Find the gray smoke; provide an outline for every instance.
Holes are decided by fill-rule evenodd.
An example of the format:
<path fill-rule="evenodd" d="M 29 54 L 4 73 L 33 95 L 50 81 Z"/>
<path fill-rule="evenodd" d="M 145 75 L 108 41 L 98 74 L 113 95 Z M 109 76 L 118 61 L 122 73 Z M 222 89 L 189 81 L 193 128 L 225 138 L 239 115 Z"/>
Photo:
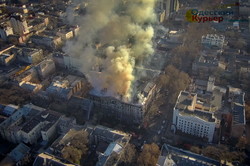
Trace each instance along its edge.
<path fill-rule="evenodd" d="M 154 52 L 152 44 L 152 38 L 154 34 L 154 29 L 150 24 L 157 20 L 154 11 L 154 7 L 156 0 L 92 0 L 88 2 L 84 2 L 74 1 L 73 7 L 78 6 L 81 11 L 86 11 L 85 16 L 75 16 L 74 11 L 72 7 L 67 10 L 67 17 L 72 23 L 80 25 L 80 29 L 78 37 L 73 41 L 67 42 L 65 49 L 67 53 L 79 59 L 78 63 L 80 64 L 79 70 L 86 74 L 92 84 L 96 90 L 106 89 L 110 95 L 122 95 L 130 98 L 132 84 L 136 77 L 134 74 L 134 68 L 136 63 L 141 61 L 146 58 Z M 97 67 L 101 68 L 101 73 L 92 71 L 98 71 Z"/>

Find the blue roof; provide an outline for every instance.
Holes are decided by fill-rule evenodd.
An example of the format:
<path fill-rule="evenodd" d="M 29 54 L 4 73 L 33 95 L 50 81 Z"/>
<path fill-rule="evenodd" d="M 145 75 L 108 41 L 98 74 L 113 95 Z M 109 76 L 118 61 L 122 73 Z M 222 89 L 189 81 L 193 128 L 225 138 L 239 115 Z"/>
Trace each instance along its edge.
<path fill-rule="evenodd" d="M 234 123 L 239 124 L 245 124 L 245 110 L 244 106 L 238 103 L 234 103 L 233 108 L 233 117 Z"/>
<path fill-rule="evenodd" d="M 210 165 L 217 166 L 221 166 L 220 162 L 210 158 L 187 151 L 181 149 L 165 144 L 164 143 L 162 151 L 166 151 L 169 156 L 177 165 L 194 166 L 198 166 L 196 165 L 203 166 L 212 166 Z M 170 158 L 166 157 L 166 160 Z M 162 164 L 162 161 L 161 162 Z M 159 165 L 159 162 L 158 163 Z"/>
<path fill-rule="evenodd" d="M 30 151 L 30 148 L 22 143 L 21 142 L 18 146 L 9 153 L 9 157 L 10 157 L 16 162 L 17 162 L 24 158 L 26 154 Z"/>
<path fill-rule="evenodd" d="M 9 105 L 5 107 L 3 111 L 4 114 L 8 115 L 12 115 L 18 108 L 18 106 L 13 105 Z"/>

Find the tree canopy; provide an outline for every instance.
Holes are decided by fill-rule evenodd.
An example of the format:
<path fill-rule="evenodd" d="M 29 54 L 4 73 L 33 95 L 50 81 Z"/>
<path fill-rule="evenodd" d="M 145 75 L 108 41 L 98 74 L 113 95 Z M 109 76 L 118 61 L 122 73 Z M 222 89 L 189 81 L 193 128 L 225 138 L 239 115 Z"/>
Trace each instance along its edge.
<path fill-rule="evenodd" d="M 81 130 L 79 131 L 72 131 L 72 133 L 70 134 L 74 135 L 72 138 L 67 141 L 68 142 L 64 148 L 63 147 L 62 153 L 62 157 L 65 159 L 74 163 L 80 164 L 80 161 L 83 156 L 87 154 L 88 148 L 88 133 L 85 131 Z"/>
<path fill-rule="evenodd" d="M 137 163 L 140 166 L 155 166 L 158 160 L 158 158 L 160 154 L 160 150 L 158 146 L 154 143 L 150 144 L 145 144 L 143 148 L 143 150 L 140 154 L 138 158 Z"/>

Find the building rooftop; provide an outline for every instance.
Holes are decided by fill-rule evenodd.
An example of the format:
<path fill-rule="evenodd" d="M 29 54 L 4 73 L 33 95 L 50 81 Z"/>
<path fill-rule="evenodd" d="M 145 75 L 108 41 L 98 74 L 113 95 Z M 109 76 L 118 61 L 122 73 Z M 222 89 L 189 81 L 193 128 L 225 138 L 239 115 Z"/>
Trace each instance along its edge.
<path fill-rule="evenodd" d="M 23 131 L 26 133 L 28 133 L 33 130 L 36 126 L 40 124 L 40 121 L 36 119 L 33 119 L 31 120 L 25 124 L 22 128 L 22 132 Z"/>
<path fill-rule="evenodd" d="M 205 56 L 201 55 L 200 57 L 196 59 L 195 63 L 200 65 L 209 66 L 218 66 L 219 61 L 218 60 L 217 58 L 209 56 Z"/>
<path fill-rule="evenodd" d="M 195 82 L 196 85 L 201 86 L 207 87 L 208 81 L 204 80 L 196 79 Z"/>
<path fill-rule="evenodd" d="M 197 96 L 197 94 L 188 92 L 182 91 L 179 96 L 177 100 L 175 108 L 179 110 L 180 115 L 185 116 L 191 116 L 196 117 L 208 122 L 215 122 L 216 120 L 214 117 L 212 112 L 210 112 L 210 106 L 212 106 L 208 103 L 206 103 L 206 100 Z"/>
<path fill-rule="evenodd" d="M 39 51 L 43 51 L 40 49 L 39 49 L 24 47 L 26 48 L 22 48 L 21 50 L 24 55 L 29 56 L 30 56 Z"/>
<path fill-rule="evenodd" d="M 180 112 L 180 114 L 184 116 L 191 116 L 199 118 L 208 122 L 215 122 L 215 118 L 214 118 L 212 113 L 199 111 L 199 110 L 190 111 L 186 109 Z"/>
<path fill-rule="evenodd" d="M 109 140 L 113 140 L 114 141 L 118 139 L 125 137 L 123 136 L 128 136 L 126 135 L 128 134 L 124 133 L 114 130 L 112 130 L 112 129 L 101 126 L 96 126 L 93 131 L 92 133 L 93 135 L 97 135 L 102 136 L 109 139 Z"/>
<path fill-rule="evenodd" d="M 218 161 L 205 157 L 201 155 L 196 154 L 191 152 L 180 149 L 166 144 L 165 143 L 162 147 L 161 152 L 161 157 L 159 158 L 157 166 L 166 166 L 168 162 L 171 165 L 191 166 L 225 166 Z"/>
<path fill-rule="evenodd" d="M 233 106 L 233 113 L 232 111 L 233 117 L 233 123 L 236 124 L 244 124 L 244 125 L 246 124 L 245 113 L 245 107 L 242 105 L 238 103 L 234 103 Z"/>
<path fill-rule="evenodd" d="M 21 119 L 24 117 L 22 116 L 30 117 L 34 116 L 41 110 L 37 110 L 36 107 L 31 107 L 33 106 L 29 104 L 19 109 L 12 115 L 0 124 L 0 127 L 5 128 L 11 128 L 14 123 L 19 119 Z"/>
<path fill-rule="evenodd" d="M 22 128 L 22 132 L 23 131 L 27 133 L 29 133 L 31 131 L 37 126 L 41 123 L 46 121 L 48 123 L 43 129 L 43 131 L 47 131 L 49 128 L 48 129 L 48 124 L 53 124 L 57 122 L 55 121 L 58 121 L 61 116 L 62 115 L 58 113 L 53 111 L 50 111 L 46 110 L 48 111 L 43 111 L 41 112 L 26 123 L 25 124 Z"/>
<path fill-rule="evenodd" d="M 20 143 L 17 147 L 12 150 L 8 155 L 10 157 L 16 162 L 17 162 L 24 158 L 27 153 L 29 153 L 30 149 L 29 147 L 22 143 Z"/>
<path fill-rule="evenodd" d="M 182 91 L 179 96 L 177 100 L 176 107 L 176 108 L 181 109 L 186 109 L 187 107 L 188 106 L 192 104 L 193 98 L 196 94 L 195 93 L 191 93 L 183 91 Z"/>
<path fill-rule="evenodd" d="M 212 39 L 223 39 L 224 41 L 225 37 L 224 35 L 211 34 L 207 34 L 207 35 L 202 36 L 202 38 L 206 38 L 209 39 L 207 38 Z"/>
<path fill-rule="evenodd" d="M 58 157 L 54 156 L 50 154 L 44 153 L 42 153 L 38 155 L 35 160 L 33 164 L 33 166 L 40 166 L 44 165 L 49 166 L 77 166 L 79 165 L 70 162 Z"/>
<path fill-rule="evenodd" d="M 15 105 L 10 104 L 8 105 L 4 108 L 3 113 L 6 115 L 11 115 L 20 107 Z"/>

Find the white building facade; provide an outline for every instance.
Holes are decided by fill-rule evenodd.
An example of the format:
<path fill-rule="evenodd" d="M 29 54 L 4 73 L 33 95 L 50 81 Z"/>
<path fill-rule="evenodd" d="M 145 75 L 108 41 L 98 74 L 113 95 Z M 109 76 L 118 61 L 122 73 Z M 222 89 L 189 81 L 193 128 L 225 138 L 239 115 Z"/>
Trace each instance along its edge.
<path fill-rule="evenodd" d="M 208 142 L 212 142 L 214 136 L 215 130 L 218 126 L 219 124 L 219 120 L 214 116 L 214 112 L 211 112 L 207 110 L 203 110 L 196 107 L 199 103 L 197 101 L 197 94 L 190 94 L 189 92 L 182 91 L 179 95 L 176 105 L 174 108 L 173 115 L 173 124 L 175 125 L 176 129 L 184 133 L 203 138 L 207 138 Z"/>
<path fill-rule="evenodd" d="M 221 48 L 221 46 L 222 48 L 225 42 L 225 36 L 221 35 L 212 34 L 208 34 L 203 36 L 202 37 L 202 44 L 208 45 L 211 46 L 216 46 Z"/>
<path fill-rule="evenodd" d="M 193 116 L 189 116 L 181 115 L 181 112 L 180 114 L 177 108 L 175 111 L 174 109 L 174 114 L 173 121 L 176 126 L 177 129 L 183 131 L 181 132 L 185 133 L 199 137 L 204 138 L 202 137 L 208 138 L 208 142 L 212 142 L 215 129 L 216 125 L 217 124 L 213 122 L 209 122 L 198 117 Z"/>

